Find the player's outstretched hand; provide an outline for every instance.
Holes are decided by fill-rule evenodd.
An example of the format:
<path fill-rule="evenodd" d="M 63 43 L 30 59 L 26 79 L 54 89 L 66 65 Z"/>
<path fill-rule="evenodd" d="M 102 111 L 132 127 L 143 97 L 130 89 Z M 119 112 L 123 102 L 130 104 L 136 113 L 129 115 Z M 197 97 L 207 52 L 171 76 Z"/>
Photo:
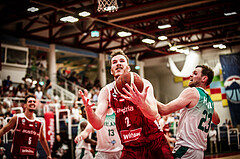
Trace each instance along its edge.
<path fill-rule="evenodd" d="M 86 109 L 90 108 L 96 104 L 94 104 L 90 103 L 90 99 L 86 96 L 88 96 L 88 92 L 85 88 L 84 90 L 84 94 L 80 89 L 79 94 L 81 95 L 83 103 Z"/>
<path fill-rule="evenodd" d="M 135 105 L 140 106 L 144 105 L 146 99 L 147 93 L 149 86 L 148 86 L 145 88 L 144 89 L 142 92 L 142 93 L 138 91 L 138 90 L 135 84 L 133 82 L 132 84 L 132 88 L 128 85 L 130 84 L 125 84 L 126 88 L 130 91 L 127 91 L 124 87 L 123 90 L 126 94 L 127 95 L 122 95 L 125 99 L 130 101 L 135 104 Z"/>
<path fill-rule="evenodd" d="M 83 140 L 85 140 L 88 136 L 89 135 L 86 131 L 82 131 L 80 134 L 75 137 L 74 141 L 76 144 Z"/>
<path fill-rule="evenodd" d="M 51 156 L 47 156 L 47 159 L 52 159 L 52 157 Z"/>

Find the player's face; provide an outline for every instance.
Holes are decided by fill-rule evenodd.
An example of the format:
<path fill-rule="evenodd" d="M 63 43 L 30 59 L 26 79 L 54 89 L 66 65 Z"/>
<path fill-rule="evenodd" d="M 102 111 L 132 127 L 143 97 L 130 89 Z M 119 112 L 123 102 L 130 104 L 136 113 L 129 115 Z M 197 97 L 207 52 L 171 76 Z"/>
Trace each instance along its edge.
<path fill-rule="evenodd" d="M 201 85 L 202 77 L 202 68 L 201 67 L 197 67 L 190 76 L 190 80 L 188 86 L 191 87 L 199 87 Z"/>
<path fill-rule="evenodd" d="M 114 56 L 111 60 L 111 74 L 113 75 L 115 79 L 118 79 L 116 78 L 122 74 L 122 73 L 126 71 L 130 71 L 130 67 L 129 66 L 126 58 L 122 55 L 118 55 Z"/>
<path fill-rule="evenodd" d="M 26 106 L 26 110 L 27 108 L 30 112 L 34 112 L 36 108 L 36 99 L 32 97 L 29 97 L 27 100 Z"/>

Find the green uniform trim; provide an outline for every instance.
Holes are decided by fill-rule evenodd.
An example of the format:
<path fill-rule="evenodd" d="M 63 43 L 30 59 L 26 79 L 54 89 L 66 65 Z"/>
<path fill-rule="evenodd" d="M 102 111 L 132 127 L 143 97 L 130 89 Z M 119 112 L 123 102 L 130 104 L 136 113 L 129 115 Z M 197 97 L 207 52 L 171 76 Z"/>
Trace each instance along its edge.
<path fill-rule="evenodd" d="M 189 148 L 187 147 L 182 146 L 176 151 L 177 152 L 173 154 L 174 158 L 180 158 L 186 153 Z"/>

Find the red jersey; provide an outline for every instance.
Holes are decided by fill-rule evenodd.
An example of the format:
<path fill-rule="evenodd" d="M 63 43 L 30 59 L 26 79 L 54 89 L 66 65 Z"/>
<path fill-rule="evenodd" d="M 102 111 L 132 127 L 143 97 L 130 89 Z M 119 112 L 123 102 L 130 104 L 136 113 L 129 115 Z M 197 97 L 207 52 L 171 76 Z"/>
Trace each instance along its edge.
<path fill-rule="evenodd" d="M 41 121 L 34 117 L 36 119 L 32 120 L 28 119 L 25 115 L 24 113 L 20 114 L 17 114 L 17 119 L 16 126 L 14 130 L 14 136 L 12 145 L 11 150 L 12 156 L 36 156 L 36 150 L 40 132 L 42 124 Z"/>
<path fill-rule="evenodd" d="M 163 135 L 165 135 L 158 128 L 158 126 L 151 120 L 145 117 L 139 108 L 131 102 L 126 100 L 120 96 L 117 92 L 114 87 L 115 82 L 113 82 L 105 86 L 108 88 L 109 94 L 109 102 L 111 107 L 112 107 L 116 114 L 116 125 L 121 141 L 124 146 L 140 146 L 145 145 L 149 143 Z"/>

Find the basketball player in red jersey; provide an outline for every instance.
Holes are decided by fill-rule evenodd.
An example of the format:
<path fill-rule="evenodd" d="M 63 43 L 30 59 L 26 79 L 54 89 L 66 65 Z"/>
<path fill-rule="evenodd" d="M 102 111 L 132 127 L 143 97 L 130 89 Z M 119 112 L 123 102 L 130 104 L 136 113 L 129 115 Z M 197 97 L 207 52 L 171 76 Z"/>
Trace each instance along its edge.
<path fill-rule="evenodd" d="M 7 132 L 11 129 L 14 129 L 14 136 L 12 145 L 11 150 L 11 158 L 14 159 L 34 159 L 38 158 L 36 156 L 38 139 L 40 139 L 40 142 L 47 155 L 47 159 L 51 159 L 51 154 L 46 140 L 43 133 L 43 126 L 40 120 L 38 120 L 35 116 L 34 112 L 36 108 L 36 100 L 35 96 L 31 95 L 28 95 L 25 99 L 26 105 L 25 112 L 21 114 L 18 114 L 11 118 L 7 125 L 3 127 L 0 131 L 0 138 Z"/>
<path fill-rule="evenodd" d="M 116 126 L 122 143 L 124 147 L 122 153 L 121 158 L 124 159 L 147 159 L 145 158 L 154 159 L 165 158 L 172 159 L 173 157 L 171 152 L 167 141 L 162 131 L 159 130 L 160 126 L 158 124 L 160 117 L 158 113 L 157 106 L 154 96 L 153 92 L 153 88 L 150 82 L 143 78 L 144 87 L 149 87 L 145 100 L 151 105 L 151 109 L 146 112 L 143 107 L 140 107 L 126 100 L 114 89 L 115 81 L 107 85 L 101 89 L 98 99 L 98 104 L 95 113 L 91 107 L 95 104 L 89 103 L 89 99 L 80 91 L 83 101 L 87 115 L 88 120 L 94 128 L 98 130 L 102 128 L 104 123 L 108 108 L 108 106 L 112 107 L 115 112 L 116 116 Z M 122 50 L 119 49 L 112 52 L 111 57 L 111 73 L 115 80 L 122 74 L 126 71 L 130 71 L 130 67 L 128 63 L 128 57 L 124 54 Z"/>

